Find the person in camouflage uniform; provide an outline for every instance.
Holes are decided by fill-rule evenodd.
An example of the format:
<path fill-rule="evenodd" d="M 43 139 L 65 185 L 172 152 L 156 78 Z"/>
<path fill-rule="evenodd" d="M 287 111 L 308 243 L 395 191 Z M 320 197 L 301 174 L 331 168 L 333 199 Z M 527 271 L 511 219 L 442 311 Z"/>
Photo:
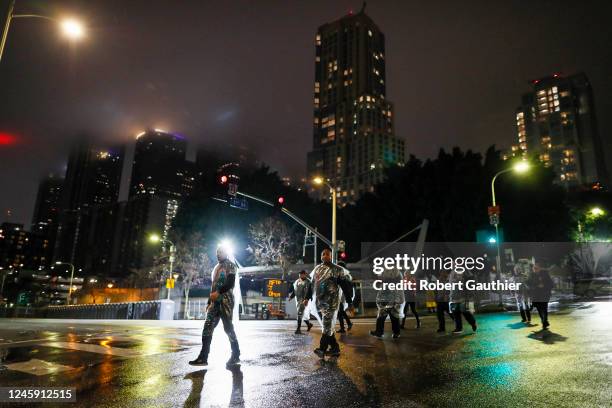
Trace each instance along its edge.
<path fill-rule="evenodd" d="M 352 301 L 352 278 L 348 271 L 332 262 L 332 254 L 331 250 L 326 248 L 322 251 L 321 258 L 322 263 L 316 266 L 312 272 L 315 302 L 318 311 L 321 317 L 322 323 L 322 333 L 319 347 L 313 351 L 321 358 L 326 354 L 328 346 L 330 350 L 327 354 L 333 356 L 338 356 L 341 352 L 335 336 L 335 322 L 340 300 L 340 289 L 345 295 L 346 301 L 350 305 Z M 351 310 L 353 306 L 349 306 Z"/>
<path fill-rule="evenodd" d="M 400 337 L 400 319 L 402 311 L 402 307 L 405 301 L 404 290 L 390 290 L 386 288 L 378 291 L 377 290 L 376 302 L 378 311 L 375 330 L 369 332 L 374 337 L 382 338 L 384 333 L 384 325 L 388 315 L 391 321 L 392 326 L 393 338 L 396 339 Z M 384 271 L 381 277 L 383 283 L 400 283 L 402 280 L 402 274 L 397 270 L 393 269 Z"/>
<path fill-rule="evenodd" d="M 211 293 L 208 301 L 206 317 L 202 334 L 202 348 L 198 357 L 194 360 L 188 363 L 192 365 L 203 366 L 208 365 L 207 360 L 213 333 L 220 320 L 223 322 L 224 329 L 229 339 L 232 352 L 231 357 L 227 363 L 228 366 L 239 364 L 239 359 L 240 351 L 232 320 L 234 305 L 234 296 L 233 291 L 236 281 L 236 276 L 237 268 L 236 264 L 229 259 L 226 250 L 222 247 L 217 248 L 217 255 L 218 263 L 213 270 L 212 275 Z"/>
<path fill-rule="evenodd" d="M 297 313 L 297 327 L 295 334 L 301 334 L 301 325 L 304 313 L 309 301 L 312 299 L 312 284 L 307 275 L 305 270 L 300 270 L 299 277 L 292 285 L 292 292 L 288 300 L 295 298 Z M 309 322 L 310 311 L 306 309 L 306 316 L 304 320 L 307 326 L 307 332 L 312 328 L 313 324 Z"/>

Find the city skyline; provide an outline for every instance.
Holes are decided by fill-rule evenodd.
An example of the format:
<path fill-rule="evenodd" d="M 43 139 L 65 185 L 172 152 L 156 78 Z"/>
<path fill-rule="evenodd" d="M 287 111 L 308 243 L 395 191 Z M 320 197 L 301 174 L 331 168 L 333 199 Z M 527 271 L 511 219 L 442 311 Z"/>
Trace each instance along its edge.
<path fill-rule="evenodd" d="M 264 161 L 288 176 L 304 175 L 306 153 L 312 146 L 312 66 L 316 28 L 361 8 L 361 2 L 263 5 L 256 7 L 241 2 L 214 8 L 193 3 L 179 9 L 165 10 L 162 2 L 152 2 L 145 10 L 139 3 L 58 1 L 48 12 L 68 10 L 83 17 L 91 27 L 87 40 L 71 49 L 51 35 L 48 26 L 25 21 L 14 24 L 0 69 L 5 97 L 0 110 L 0 132 L 15 136 L 15 142 L 0 145 L 0 159 L 3 169 L 0 187 L 10 194 L 3 194 L 0 203 L 4 220 L 29 224 L 39 182 L 47 172 L 61 175 L 68 146 L 66 140 L 84 131 L 123 143 L 147 127 L 157 126 L 184 134 L 192 143 L 219 149 L 224 141 L 249 145 Z M 521 95 L 529 90 L 529 80 L 558 72 L 569 74 L 584 71 L 593 85 L 602 139 L 610 141 L 606 112 L 610 112 L 612 85 L 606 73 L 611 61 L 606 46 L 610 28 L 605 23 L 604 3 L 590 4 L 588 11 L 582 5 L 544 2 L 532 5 L 529 14 L 515 2 L 480 7 L 478 1 L 468 7 L 445 3 L 418 6 L 370 2 L 367 12 L 386 35 L 388 99 L 394 101 L 396 135 L 406 141 L 407 153 L 422 158 L 434 156 L 440 147 L 449 148 L 456 145 L 481 151 L 493 143 L 505 149 L 515 142 L 514 110 Z M 575 19 L 589 19 L 589 26 L 575 32 L 567 29 Z M 19 9 L 41 9 L 35 3 L 25 0 L 18 2 Z M 241 22 L 240 27 L 215 23 L 223 19 Z M 154 32 L 149 27 L 161 25 L 174 29 Z M 13 216 L 7 219 L 6 210 L 12 210 Z M 260 41 L 266 47 L 253 47 Z"/>

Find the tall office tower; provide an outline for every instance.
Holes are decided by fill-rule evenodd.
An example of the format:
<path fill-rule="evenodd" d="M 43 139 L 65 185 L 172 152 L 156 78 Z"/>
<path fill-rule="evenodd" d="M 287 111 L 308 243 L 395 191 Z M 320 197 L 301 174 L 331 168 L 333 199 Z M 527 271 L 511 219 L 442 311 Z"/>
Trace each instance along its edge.
<path fill-rule="evenodd" d="M 384 35 L 363 9 L 357 14 L 350 14 L 334 22 L 322 25 L 317 32 L 315 42 L 316 47 L 314 97 L 313 149 L 307 156 L 307 172 L 309 179 L 319 175 L 328 179 L 331 185 L 337 189 L 339 204 L 355 201 L 363 192 L 373 191 L 374 185 L 382 181 L 385 167 L 393 165 L 403 165 L 405 161 L 405 142 L 394 135 L 393 106 L 386 98 L 385 45 Z"/>
<path fill-rule="evenodd" d="M 137 136 L 131 180 L 130 198 L 145 194 L 152 194 L 169 197 L 180 198 L 185 196 L 186 192 L 183 187 L 185 174 L 187 141 L 181 136 L 155 129 L 143 132 Z"/>
<path fill-rule="evenodd" d="M 58 219 L 62 188 L 64 180 L 51 174 L 41 181 L 39 185 L 32 221 L 31 232 L 45 233 L 56 226 Z"/>
<path fill-rule="evenodd" d="M 563 76 L 559 74 L 531 81 L 532 91 L 522 96 L 522 104 L 516 110 L 516 122 L 520 155 L 524 157 L 534 157 L 556 172 L 556 182 L 569 189 L 580 187 L 593 188 L 597 189 L 609 183 L 604 154 L 604 145 L 599 136 L 592 88 L 585 74 L 580 73 L 569 76 Z"/>
<path fill-rule="evenodd" d="M 69 157 L 64 184 L 63 183 L 59 218 L 53 257 L 55 261 L 69 262 L 80 265 L 85 263 L 84 258 L 87 254 L 86 243 L 82 238 L 86 236 L 91 216 L 91 209 L 96 206 L 109 205 L 117 202 L 119 194 L 124 152 L 123 147 L 115 148 L 104 148 L 96 145 L 84 138 L 71 152 Z"/>

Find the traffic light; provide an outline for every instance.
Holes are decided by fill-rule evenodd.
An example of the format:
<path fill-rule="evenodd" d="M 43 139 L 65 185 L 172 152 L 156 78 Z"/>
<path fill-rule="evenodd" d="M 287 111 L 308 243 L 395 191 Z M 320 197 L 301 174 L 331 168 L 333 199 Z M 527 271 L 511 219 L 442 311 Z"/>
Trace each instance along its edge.
<path fill-rule="evenodd" d="M 280 205 L 282 207 L 285 201 L 285 198 L 283 196 L 279 196 L 277 200 L 278 205 Z"/>
<path fill-rule="evenodd" d="M 219 179 L 220 184 L 224 184 L 223 185 L 227 184 L 228 180 L 228 176 L 226 175 L 221 175 Z"/>
<path fill-rule="evenodd" d="M 345 261 L 346 260 L 348 256 L 346 252 L 344 251 L 343 251 L 339 253 L 339 256 L 342 261 Z"/>

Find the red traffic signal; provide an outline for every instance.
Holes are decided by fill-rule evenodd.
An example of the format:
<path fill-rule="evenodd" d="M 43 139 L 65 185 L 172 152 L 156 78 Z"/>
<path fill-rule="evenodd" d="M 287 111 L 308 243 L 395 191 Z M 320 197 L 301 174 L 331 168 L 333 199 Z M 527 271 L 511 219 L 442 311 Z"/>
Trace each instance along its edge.
<path fill-rule="evenodd" d="M 222 184 L 226 184 L 228 181 L 228 176 L 224 175 L 223 174 L 220 178 L 220 183 Z"/>
<path fill-rule="evenodd" d="M 347 254 L 347 253 L 343 251 L 344 252 L 340 252 L 339 257 L 340 255 L 340 259 L 345 260 L 346 260 L 348 255 Z"/>
<path fill-rule="evenodd" d="M 279 196 L 277 200 L 278 204 L 282 206 L 284 204 L 285 200 L 286 199 L 282 196 Z"/>

